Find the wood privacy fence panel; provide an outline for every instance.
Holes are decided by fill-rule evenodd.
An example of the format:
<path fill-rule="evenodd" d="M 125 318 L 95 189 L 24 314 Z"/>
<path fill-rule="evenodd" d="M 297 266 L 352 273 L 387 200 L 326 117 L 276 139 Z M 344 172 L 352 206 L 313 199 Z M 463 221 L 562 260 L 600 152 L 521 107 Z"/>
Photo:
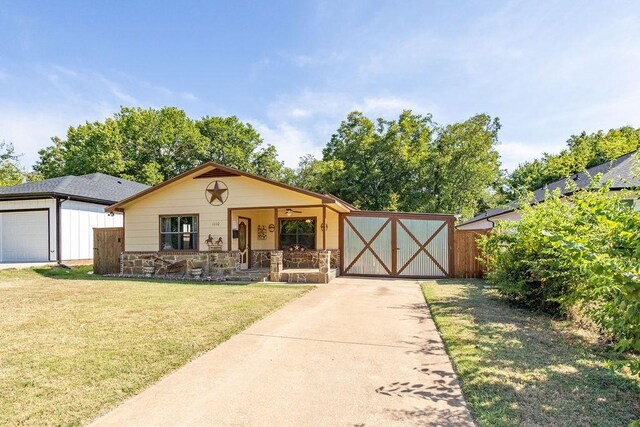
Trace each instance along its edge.
<path fill-rule="evenodd" d="M 484 267 L 479 260 L 482 255 L 479 249 L 476 241 L 479 236 L 487 233 L 487 231 L 469 230 L 456 230 L 454 234 L 454 271 L 455 277 L 464 278 L 479 278 L 483 277 L 484 271 Z"/>
<path fill-rule="evenodd" d="M 120 255 L 124 250 L 124 230 L 121 226 L 116 228 L 93 228 L 94 238 L 94 247 L 93 270 L 95 274 L 111 274 L 120 273 Z"/>

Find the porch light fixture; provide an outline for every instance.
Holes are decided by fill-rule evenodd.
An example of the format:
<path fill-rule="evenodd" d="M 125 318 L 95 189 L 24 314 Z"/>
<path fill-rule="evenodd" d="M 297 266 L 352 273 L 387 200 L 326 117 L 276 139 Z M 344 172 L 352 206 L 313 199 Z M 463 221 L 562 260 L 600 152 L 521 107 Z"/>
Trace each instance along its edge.
<path fill-rule="evenodd" d="M 269 224 L 268 228 L 269 232 L 274 232 L 275 230 L 275 225 L 273 224 Z"/>
<path fill-rule="evenodd" d="M 302 213 L 302 211 L 296 210 L 290 208 L 286 208 L 285 210 L 285 214 L 288 218 L 289 217 L 293 214 L 291 213 L 298 213 L 298 214 Z"/>
<path fill-rule="evenodd" d="M 323 222 L 320 226 L 321 230 L 324 231 L 328 230 L 328 224 L 324 223 Z"/>

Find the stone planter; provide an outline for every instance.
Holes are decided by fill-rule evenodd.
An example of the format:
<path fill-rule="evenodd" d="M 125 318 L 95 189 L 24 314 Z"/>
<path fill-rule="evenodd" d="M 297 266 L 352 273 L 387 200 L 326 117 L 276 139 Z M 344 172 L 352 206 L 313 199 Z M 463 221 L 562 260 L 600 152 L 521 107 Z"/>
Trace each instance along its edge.
<path fill-rule="evenodd" d="M 143 266 L 142 269 L 144 277 L 151 277 L 155 271 L 155 267 L 151 266 Z"/>
<path fill-rule="evenodd" d="M 194 268 L 190 270 L 190 274 L 193 278 L 198 279 L 201 277 L 202 273 L 202 268 Z"/>

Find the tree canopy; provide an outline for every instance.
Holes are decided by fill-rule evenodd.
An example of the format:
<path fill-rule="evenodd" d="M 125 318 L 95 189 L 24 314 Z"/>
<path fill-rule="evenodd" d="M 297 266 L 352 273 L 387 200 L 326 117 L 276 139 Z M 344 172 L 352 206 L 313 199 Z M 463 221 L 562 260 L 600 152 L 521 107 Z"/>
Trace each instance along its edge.
<path fill-rule="evenodd" d="M 567 142 L 567 148 L 556 155 L 545 153 L 542 158 L 520 164 L 507 178 L 507 185 L 505 189 L 508 198 L 514 199 L 520 191 L 532 191 L 552 182 L 583 171 L 587 168 L 607 162 L 630 152 L 636 151 L 640 146 L 640 129 L 635 129 L 627 126 L 616 129 L 612 129 L 607 132 L 600 131 L 589 134 L 583 132 L 578 135 L 572 135 Z"/>
<path fill-rule="evenodd" d="M 77 175 L 98 172 L 119 176 L 152 185 L 159 183 L 206 161 L 213 161 L 274 179 L 283 179 L 287 176 L 283 164 L 277 160 L 275 147 L 270 145 L 264 146 L 262 138 L 250 124 L 241 122 L 237 117 L 204 117 L 195 121 L 189 118 L 184 111 L 171 107 L 159 109 L 123 108 L 111 118 L 69 128 L 65 139 L 52 138 L 53 145 L 39 151 L 40 157 L 34 169 L 46 178 L 67 175 Z"/>
<path fill-rule="evenodd" d="M 299 185 L 320 192 L 329 192 L 352 203 L 359 208 L 371 210 L 401 210 L 406 211 L 459 213 L 466 217 L 473 215 L 479 208 L 484 208 L 494 192 L 493 188 L 500 178 L 498 155 L 496 150 L 499 122 L 484 114 L 477 115 L 463 122 L 442 126 L 434 122 L 431 115 L 417 115 L 408 110 L 402 113 L 397 120 L 370 119 L 359 112 L 352 112 L 341 124 L 323 151 L 322 161 L 308 156 L 302 159 L 295 181 Z"/>
<path fill-rule="evenodd" d="M 500 127 L 498 119 L 481 113 L 461 122 L 443 125 L 436 123 L 430 114 L 420 115 L 408 110 L 402 112 L 397 119 L 370 118 L 357 111 L 350 113 L 341 123 L 324 148 L 321 160 L 309 155 L 302 158 L 297 171 L 285 167 L 278 159 L 275 147 L 264 143 L 256 129 L 235 117 L 203 117 L 195 121 L 178 108 L 147 109 L 122 107 L 119 112 L 102 121 L 90 122 L 69 128 L 65 138 L 52 137 L 53 144 L 39 152 L 40 158 L 33 169 L 44 178 L 101 172 L 153 185 L 170 178 L 206 161 L 212 161 L 318 192 L 331 193 L 363 209 L 456 213 L 467 219 L 482 210 L 496 206 L 505 200 L 514 200 L 521 191 L 531 190 L 638 149 L 640 142 L 640 130 L 629 127 L 570 136 L 566 149 L 556 155 L 545 154 L 542 158 L 523 163 L 507 176 L 501 171 L 497 146 Z M 2 143 L 0 149 L 0 182 L 6 185 L 21 182 L 28 178 L 21 169 L 11 145 Z"/>
<path fill-rule="evenodd" d="M 4 141 L 0 141 L 0 187 L 17 185 L 27 181 L 35 180 L 39 178 L 37 174 L 26 172 L 19 163 L 19 159 L 20 155 L 16 154 L 13 144 Z"/>

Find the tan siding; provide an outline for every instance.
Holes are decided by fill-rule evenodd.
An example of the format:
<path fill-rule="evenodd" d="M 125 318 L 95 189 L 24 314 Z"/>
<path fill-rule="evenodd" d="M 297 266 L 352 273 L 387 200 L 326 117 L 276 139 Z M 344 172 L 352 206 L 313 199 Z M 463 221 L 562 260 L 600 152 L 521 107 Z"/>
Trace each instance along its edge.
<path fill-rule="evenodd" d="M 327 222 L 328 226 L 327 233 L 327 249 L 339 249 L 339 215 L 335 212 L 327 208 Z"/>
<path fill-rule="evenodd" d="M 205 187 L 215 179 L 196 179 L 186 178 L 159 189 L 124 206 L 125 214 L 125 242 L 127 251 L 155 251 L 159 249 L 159 215 L 199 214 L 199 245 L 201 250 L 206 249 L 203 242 L 210 233 L 214 238 L 223 237 L 225 250 L 227 247 L 227 227 L 228 209 L 282 206 L 317 205 L 322 203 L 317 198 L 246 177 L 227 177 L 218 179 L 228 185 L 229 193 L 226 203 L 221 206 L 211 206 L 205 198 Z M 257 241 L 257 226 L 273 224 L 273 209 L 261 209 L 249 211 L 233 210 L 233 220 L 237 220 L 238 215 L 251 218 L 252 249 L 273 249 L 276 230 L 272 233 L 267 231 L 267 240 Z M 327 248 L 337 248 L 337 235 L 338 229 L 337 216 L 334 212 L 327 210 L 329 225 L 327 236 Z M 317 247 L 322 248 L 322 235 L 319 226 L 322 220 L 322 208 L 295 209 L 305 211 L 301 216 L 318 216 Z M 237 239 L 232 239 L 232 249 L 237 248 Z M 284 218 L 284 210 L 279 214 Z"/>

